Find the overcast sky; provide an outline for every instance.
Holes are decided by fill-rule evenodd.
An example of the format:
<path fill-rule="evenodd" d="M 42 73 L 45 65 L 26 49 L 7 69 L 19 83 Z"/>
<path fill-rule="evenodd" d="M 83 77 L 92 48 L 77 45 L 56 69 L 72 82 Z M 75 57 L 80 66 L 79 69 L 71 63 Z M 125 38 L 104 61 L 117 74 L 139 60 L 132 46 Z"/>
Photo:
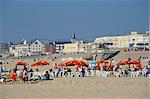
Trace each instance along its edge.
<path fill-rule="evenodd" d="M 150 10 L 149 5 L 150 5 L 149 0 L 70 0 L 14 0 L 0 0 L 0 32 L 1 36 L 0 41 L 2 42 L 15 41 L 19 41 L 23 39 L 31 40 L 36 38 L 43 39 L 55 40 L 64 39 L 69 39 L 74 32 L 76 33 L 78 38 L 86 40 L 92 40 L 96 37 L 107 35 L 121 35 L 128 34 L 132 31 L 144 32 L 148 30 L 149 24 L 149 14 Z"/>

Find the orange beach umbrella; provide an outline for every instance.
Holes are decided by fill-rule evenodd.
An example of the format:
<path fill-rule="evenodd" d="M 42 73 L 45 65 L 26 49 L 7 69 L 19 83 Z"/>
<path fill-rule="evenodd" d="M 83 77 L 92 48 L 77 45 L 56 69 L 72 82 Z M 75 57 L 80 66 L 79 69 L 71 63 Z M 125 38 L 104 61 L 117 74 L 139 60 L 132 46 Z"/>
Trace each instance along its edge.
<path fill-rule="evenodd" d="M 138 60 L 124 60 L 126 61 L 121 61 L 116 64 L 119 65 L 125 65 L 136 64 L 140 64 L 140 61 Z"/>
<path fill-rule="evenodd" d="M 27 63 L 23 61 L 20 61 L 15 64 L 17 65 L 27 65 Z"/>
<path fill-rule="evenodd" d="M 39 66 L 48 65 L 50 64 L 46 61 L 40 61 L 36 62 L 30 65 L 33 66 Z"/>
<path fill-rule="evenodd" d="M 57 65 L 60 66 L 73 66 L 77 65 L 82 66 L 88 66 L 84 61 L 80 60 L 73 60 L 63 63 Z"/>

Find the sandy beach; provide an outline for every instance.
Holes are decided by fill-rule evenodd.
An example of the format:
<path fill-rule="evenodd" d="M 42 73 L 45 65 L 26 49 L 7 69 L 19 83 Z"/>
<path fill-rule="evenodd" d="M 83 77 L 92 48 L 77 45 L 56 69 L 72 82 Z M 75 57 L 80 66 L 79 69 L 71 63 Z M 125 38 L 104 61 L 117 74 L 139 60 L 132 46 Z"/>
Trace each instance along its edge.
<path fill-rule="evenodd" d="M 150 99 L 150 0 L 0 0 L 0 99 Z"/>
<path fill-rule="evenodd" d="M 136 78 L 128 77 L 120 77 L 122 78 L 114 77 L 105 77 L 101 78 L 101 79 L 96 76 L 92 77 L 77 77 L 73 78 L 67 77 L 59 78 L 53 78 L 53 80 L 46 81 L 32 82 L 24 82 L 26 83 L 20 82 L 16 82 L 13 84 L 8 83 L 6 84 L 0 84 L 0 99 L 150 99 L 150 79 L 145 77 L 134 77 Z M 14 68 L 16 63 L 19 61 L 26 61 L 29 67 L 34 61 L 34 58 L 28 58 L 26 59 L 14 59 L 12 62 L 12 59 L 2 60 L 2 61 L 7 67 L 8 68 Z M 39 67 L 32 67 L 34 71 L 37 68 L 41 71 L 50 70 L 48 69 L 53 68 L 52 66 L 53 62 L 51 57 L 38 57 L 36 59 L 49 61 L 50 65 L 46 66 Z M 62 63 L 61 57 L 60 57 L 54 60 L 54 62 L 58 63 Z M 146 55 L 148 54 L 144 54 L 142 55 Z M 9 62 L 9 64 L 5 63 Z M 119 59 L 121 58 L 116 58 Z"/>
<path fill-rule="evenodd" d="M 125 78 L 114 78 L 116 77 L 108 78 L 102 78 L 102 79 L 95 77 L 87 77 L 83 78 L 55 78 L 54 80 L 46 81 L 42 81 L 35 83 L 34 84 L 30 82 L 27 84 L 28 83 L 10 84 L 1 84 L 0 87 L 0 95 L 1 99 L 149 99 L 150 97 L 150 79 L 146 78 L 133 78 L 129 77 Z"/>

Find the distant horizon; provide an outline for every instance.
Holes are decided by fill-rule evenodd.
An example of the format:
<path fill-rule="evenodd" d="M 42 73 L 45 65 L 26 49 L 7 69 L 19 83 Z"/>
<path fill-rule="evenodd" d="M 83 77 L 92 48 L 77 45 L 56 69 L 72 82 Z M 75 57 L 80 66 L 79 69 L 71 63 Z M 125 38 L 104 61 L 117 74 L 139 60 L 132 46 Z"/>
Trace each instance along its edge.
<path fill-rule="evenodd" d="M 29 40 L 36 39 L 48 39 L 52 41 L 63 39 L 71 39 L 72 33 L 76 33 L 78 39 L 92 41 L 97 37 L 108 35 L 128 35 L 130 32 L 135 31 L 140 33 L 144 33 L 150 29 L 149 22 L 150 24 L 150 4 L 149 0 L 80 0 L 55 0 L 0 0 L 0 14 L 1 12 L 0 21 L 0 42 L 15 42 L 20 41 L 23 39 Z"/>

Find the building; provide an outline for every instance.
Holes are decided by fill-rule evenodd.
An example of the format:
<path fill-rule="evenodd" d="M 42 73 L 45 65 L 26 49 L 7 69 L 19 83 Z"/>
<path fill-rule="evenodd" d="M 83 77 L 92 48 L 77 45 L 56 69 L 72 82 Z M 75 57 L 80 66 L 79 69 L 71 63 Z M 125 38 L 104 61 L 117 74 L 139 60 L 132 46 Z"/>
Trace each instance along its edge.
<path fill-rule="evenodd" d="M 9 44 L 5 43 L 0 43 L 0 53 L 4 53 L 9 51 Z"/>
<path fill-rule="evenodd" d="M 15 57 L 21 57 L 26 56 L 30 56 L 29 47 L 29 46 L 26 41 L 27 40 L 24 40 L 20 43 L 11 45 L 10 48 L 10 54 Z"/>
<path fill-rule="evenodd" d="M 141 48 L 149 48 L 149 46 L 148 46 L 150 41 L 149 40 L 149 33 L 143 33 L 131 32 L 131 33 L 130 35 L 116 36 L 108 36 L 100 37 L 95 39 L 95 43 L 99 44 L 103 44 L 102 43 L 106 45 L 111 49 L 120 49 L 120 48 L 122 49 L 131 48 L 131 49 L 136 47 Z"/>
<path fill-rule="evenodd" d="M 76 43 L 77 41 L 75 33 L 72 35 L 71 41 L 72 43 Z"/>
<path fill-rule="evenodd" d="M 51 44 L 48 40 L 40 40 L 36 39 L 36 40 L 31 41 L 29 45 L 29 51 L 32 53 L 40 53 L 51 54 L 56 52 L 56 50 L 55 45 Z"/>
<path fill-rule="evenodd" d="M 52 45 L 55 45 L 56 53 L 63 53 L 64 48 L 64 44 L 68 44 L 72 42 L 68 41 L 56 41 L 52 43 L 54 44 Z"/>
<path fill-rule="evenodd" d="M 72 35 L 71 42 L 69 42 L 63 45 L 64 46 L 63 53 L 91 53 L 92 51 L 92 44 L 91 44 L 87 42 L 85 42 L 81 40 L 77 40 L 76 37 L 75 33 Z"/>
<path fill-rule="evenodd" d="M 37 40 L 34 40 L 30 42 L 29 43 L 29 52 L 34 53 L 44 52 L 44 45 L 40 40 L 36 39 Z"/>
<path fill-rule="evenodd" d="M 49 43 L 49 41 L 45 40 L 40 40 L 36 39 L 34 40 L 33 40 L 29 42 L 28 42 L 25 40 L 20 43 L 12 45 L 11 44 L 10 51 L 11 55 L 15 57 L 20 57 L 33 55 L 42 54 L 40 55 L 45 54 L 51 54 L 55 53 L 55 45 Z"/>
<path fill-rule="evenodd" d="M 52 44 L 55 45 L 56 48 L 56 53 L 64 53 L 64 51 L 66 51 L 66 50 L 64 50 L 64 44 L 66 47 L 69 47 L 70 46 L 71 47 L 72 46 L 72 48 L 76 47 L 78 45 L 75 44 L 78 41 L 76 40 L 76 36 L 74 32 L 70 40 L 59 40 L 59 41 L 55 41 Z M 75 49 L 71 49 L 74 50 L 75 53 L 76 53 Z M 73 42 L 74 44 L 72 44 Z M 65 48 L 66 49 L 66 48 Z M 68 48 L 67 48 L 68 49 Z M 66 52 L 65 53 L 66 53 Z"/>
<path fill-rule="evenodd" d="M 51 44 L 45 44 L 44 48 L 44 52 L 48 54 L 54 54 L 56 52 L 56 48 L 55 45 L 54 45 L 50 43 Z"/>
<path fill-rule="evenodd" d="M 78 53 L 79 51 L 79 43 L 67 43 L 69 44 L 64 44 L 64 47 L 63 52 L 66 53 Z"/>
<path fill-rule="evenodd" d="M 92 45 L 91 45 L 87 43 L 79 42 L 75 42 L 77 43 L 72 43 L 64 44 L 64 47 L 63 52 L 66 53 L 88 53 L 92 52 Z"/>

